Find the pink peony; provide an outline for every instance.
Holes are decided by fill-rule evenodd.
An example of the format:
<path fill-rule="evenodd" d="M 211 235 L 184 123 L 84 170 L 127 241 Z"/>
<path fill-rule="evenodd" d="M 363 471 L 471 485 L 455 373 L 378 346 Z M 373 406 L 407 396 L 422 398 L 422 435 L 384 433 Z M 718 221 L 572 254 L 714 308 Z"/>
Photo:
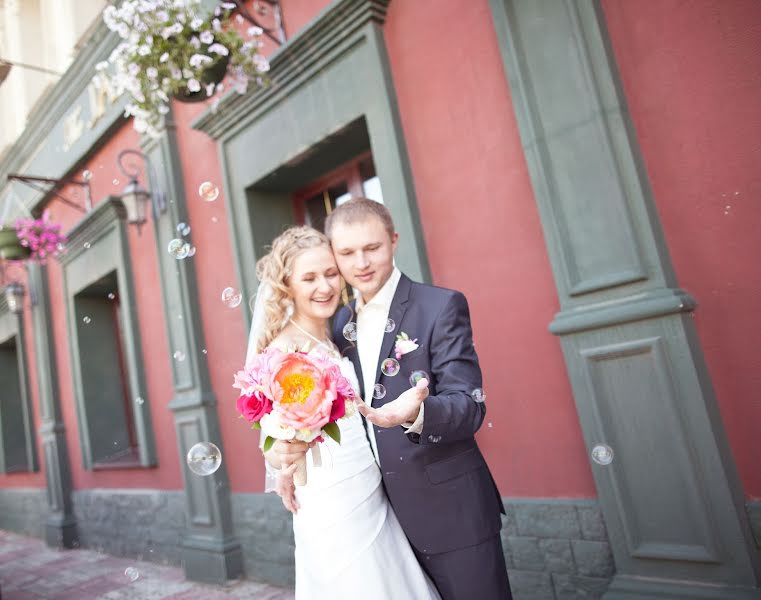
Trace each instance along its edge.
<path fill-rule="evenodd" d="M 331 363 L 317 357 L 301 353 L 290 353 L 285 356 L 274 378 L 272 389 L 280 417 L 281 424 L 299 429 L 319 430 L 329 422 L 333 404 L 337 397 L 337 383 Z"/>
<path fill-rule="evenodd" d="M 286 354 L 279 350 L 274 348 L 267 348 L 262 352 L 254 355 L 244 369 L 235 373 L 233 387 L 241 390 L 243 395 L 249 395 L 258 390 L 262 391 L 267 398 L 274 399 L 274 393 L 270 385 L 273 379 L 274 374 L 278 369 Z"/>

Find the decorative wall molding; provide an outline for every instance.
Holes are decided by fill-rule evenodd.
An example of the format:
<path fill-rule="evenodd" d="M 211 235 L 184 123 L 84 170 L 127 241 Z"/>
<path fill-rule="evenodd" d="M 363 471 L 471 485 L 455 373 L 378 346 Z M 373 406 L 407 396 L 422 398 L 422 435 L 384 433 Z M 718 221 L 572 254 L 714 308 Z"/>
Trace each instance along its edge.
<path fill-rule="evenodd" d="M 490 0 L 519 130 L 541 220 L 561 308 L 549 328 L 560 338 L 587 449 L 605 443 L 615 451 L 611 465 L 591 464 L 617 570 L 603 600 L 707 599 L 718 600 L 758 598 L 761 564 L 743 506 L 741 488 L 692 319 L 695 301 L 678 286 L 617 71 L 600 0 Z"/>
<path fill-rule="evenodd" d="M 294 90 L 315 77 L 337 57 L 345 53 L 357 40 L 356 34 L 369 23 L 383 25 L 390 0 L 335 0 L 296 35 L 275 51 L 270 58 L 269 86 L 243 95 L 233 92 L 225 95 L 216 110 L 208 110 L 192 123 L 194 128 L 205 132 L 215 139 L 230 137 L 237 131 L 248 126 L 265 112 L 291 94 Z"/>
<path fill-rule="evenodd" d="M 39 433 L 44 455 L 48 510 L 45 532 L 45 537 L 49 546 L 73 548 L 77 540 L 76 525 L 71 499 L 72 485 L 70 463 L 60 402 L 58 373 L 51 312 L 51 303 L 46 266 L 35 264 L 29 266 L 29 281 L 36 291 L 37 302 L 32 308 L 39 402 L 40 408 L 40 422 Z"/>
<path fill-rule="evenodd" d="M 192 446 L 200 442 L 213 442 L 225 453 L 220 429 L 216 398 L 212 389 L 206 355 L 202 350 L 205 344 L 194 260 L 178 260 L 166 252 L 169 241 L 177 236 L 176 224 L 188 220 L 184 179 L 172 112 L 166 117 L 166 127 L 159 138 L 144 141 L 143 150 L 154 165 L 162 165 L 157 174 L 159 187 L 167 193 L 167 211 L 153 217 L 154 234 L 168 347 L 166 366 L 172 372 L 173 396 L 168 406 L 173 413 L 179 456 L 184 458 Z M 229 480 L 224 462 L 216 472 L 203 478 L 191 472 L 183 460 L 181 464 L 184 486 L 185 519 L 179 554 L 188 578 L 211 583 L 222 583 L 240 576 L 243 566 L 240 544 L 232 531 Z M 185 358 L 177 361 L 173 355 L 179 350 Z"/>

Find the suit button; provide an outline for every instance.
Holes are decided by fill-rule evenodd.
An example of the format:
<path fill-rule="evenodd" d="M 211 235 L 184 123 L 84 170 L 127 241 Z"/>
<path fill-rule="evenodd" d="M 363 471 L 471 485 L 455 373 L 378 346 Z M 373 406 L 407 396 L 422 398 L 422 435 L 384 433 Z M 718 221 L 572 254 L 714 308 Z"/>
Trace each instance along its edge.
<path fill-rule="evenodd" d="M 430 434 L 428 437 L 428 441 L 432 443 L 437 443 L 441 440 L 441 436 L 440 435 Z"/>

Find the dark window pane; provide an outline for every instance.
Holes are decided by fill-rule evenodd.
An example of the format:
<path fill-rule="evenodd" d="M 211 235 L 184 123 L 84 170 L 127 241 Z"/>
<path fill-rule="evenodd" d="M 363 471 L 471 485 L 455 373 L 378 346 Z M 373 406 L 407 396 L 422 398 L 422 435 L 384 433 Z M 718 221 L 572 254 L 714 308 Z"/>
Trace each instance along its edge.
<path fill-rule="evenodd" d="M 326 217 L 338 203 L 342 202 L 344 198 L 348 198 L 348 187 L 345 182 L 341 182 L 322 191 L 306 200 L 305 202 L 306 214 L 306 223 L 323 232 Z"/>

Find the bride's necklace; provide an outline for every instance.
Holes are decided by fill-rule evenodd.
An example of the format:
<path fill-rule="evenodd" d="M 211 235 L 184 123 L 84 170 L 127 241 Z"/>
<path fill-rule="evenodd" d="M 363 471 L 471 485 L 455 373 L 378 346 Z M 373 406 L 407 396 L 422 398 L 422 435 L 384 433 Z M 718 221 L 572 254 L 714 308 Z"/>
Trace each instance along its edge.
<path fill-rule="evenodd" d="M 326 340 L 320 340 L 298 324 L 293 318 L 289 318 L 289 322 L 302 333 L 309 337 L 319 345 L 326 346 L 329 350 L 333 351 L 332 344 Z"/>

